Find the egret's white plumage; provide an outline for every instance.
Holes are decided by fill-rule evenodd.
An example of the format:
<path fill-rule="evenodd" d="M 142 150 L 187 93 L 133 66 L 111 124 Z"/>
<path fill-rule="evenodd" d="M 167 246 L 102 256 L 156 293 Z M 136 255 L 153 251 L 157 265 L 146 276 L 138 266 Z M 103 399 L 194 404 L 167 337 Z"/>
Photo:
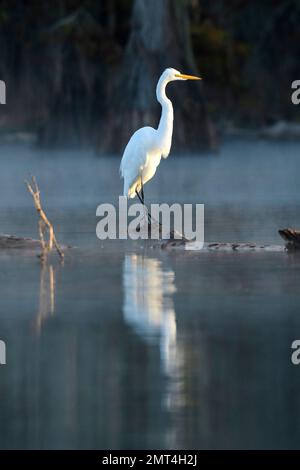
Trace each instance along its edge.
<path fill-rule="evenodd" d="M 180 72 L 172 68 L 168 68 L 162 74 L 158 82 L 156 90 L 156 97 L 162 108 L 161 118 L 157 129 L 150 127 L 144 127 L 138 130 L 133 134 L 126 147 L 123 155 L 120 167 L 121 176 L 124 178 L 124 196 L 131 198 L 135 197 L 137 191 L 140 192 L 144 184 L 151 179 L 154 175 L 162 157 L 167 158 L 169 154 L 171 146 L 173 129 L 173 120 L 174 116 L 172 103 L 166 95 L 166 87 L 169 82 L 176 80 L 199 79 L 199 77 L 181 74 Z"/>

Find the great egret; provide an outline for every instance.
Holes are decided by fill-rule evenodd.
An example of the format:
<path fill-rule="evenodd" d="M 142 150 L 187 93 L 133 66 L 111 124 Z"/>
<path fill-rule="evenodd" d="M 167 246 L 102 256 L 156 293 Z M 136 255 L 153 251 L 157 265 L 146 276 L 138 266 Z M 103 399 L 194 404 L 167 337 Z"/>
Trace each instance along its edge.
<path fill-rule="evenodd" d="M 137 195 L 141 202 L 144 204 L 144 192 L 143 187 L 154 175 L 162 157 L 167 158 L 169 154 L 171 146 L 173 129 L 173 108 L 172 103 L 166 95 L 166 87 L 169 82 L 177 80 L 200 80 L 200 77 L 183 74 L 172 68 L 167 68 L 162 74 L 158 82 L 156 89 L 156 96 L 158 101 L 162 107 L 162 112 L 158 128 L 144 127 L 136 131 L 130 139 L 125 149 L 120 166 L 120 171 L 121 175 L 124 179 L 124 196 L 133 198 Z"/>

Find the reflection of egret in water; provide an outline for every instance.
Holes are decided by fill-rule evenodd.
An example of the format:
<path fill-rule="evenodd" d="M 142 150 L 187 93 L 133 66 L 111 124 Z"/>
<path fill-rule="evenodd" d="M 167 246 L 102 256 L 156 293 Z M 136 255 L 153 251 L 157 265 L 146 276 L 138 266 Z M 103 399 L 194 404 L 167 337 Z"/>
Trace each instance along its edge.
<path fill-rule="evenodd" d="M 39 306 L 35 321 L 35 325 L 36 333 L 40 334 L 42 326 L 49 316 L 53 316 L 55 309 L 55 272 L 52 265 L 48 265 L 47 263 L 42 263 L 41 267 L 40 276 L 39 301 Z"/>
<path fill-rule="evenodd" d="M 181 350 L 178 344 L 176 318 L 172 296 L 176 290 L 174 282 L 175 275 L 172 270 L 163 269 L 161 260 L 132 254 L 125 257 L 123 272 L 124 300 L 123 309 L 124 317 L 128 325 L 147 342 L 159 342 L 161 367 L 164 374 L 170 379 L 165 399 L 165 404 L 169 409 L 182 405 L 182 391 L 181 382 L 183 359 Z"/>

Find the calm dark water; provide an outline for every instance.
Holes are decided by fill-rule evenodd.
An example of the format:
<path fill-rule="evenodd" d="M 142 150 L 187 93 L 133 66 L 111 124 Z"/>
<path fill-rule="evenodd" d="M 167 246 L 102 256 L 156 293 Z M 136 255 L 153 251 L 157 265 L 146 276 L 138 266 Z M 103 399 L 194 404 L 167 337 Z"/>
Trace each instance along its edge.
<path fill-rule="evenodd" d="M 99 159 L 87 152 L 50 153 L 9 146 L 0 148 L 1 164 L 0 232 L 37 236 L 36 218 L 30 197 L 23 185 L 23 179 L 33 172 L 39 180 L 46 211 L 55 224 L 59 240 L 77 247 L 68 253 L 63 267 L 54 256 L 44 268 L 34 255 L 0 254 L 0 339 L 5 340 L 7 348 L 7 364 L 0 367 L 0 448 L 97 448 L 102 449 L 163 448 L 298 448 L 300 440 L 300 368 L 291 364 L 291 342 L 300 337 L 300 256 L 284 253 L 225 253 L 165 252 L 142 243 L 100 242 L 95 236 L 97 204 L 116 201 L 121 189 L 118 173 L 118 158 Z M 156 177 L 145 189 L 148 202 L 196 202 L 205 204 L 206 241 L 250 241 L 280 243 L 276 230 L 283 226 L 300 226 L 299 158 L 300 144 L 274 142 L 226 143 L 219 156 L 170 158 L 162 164 Z"/>

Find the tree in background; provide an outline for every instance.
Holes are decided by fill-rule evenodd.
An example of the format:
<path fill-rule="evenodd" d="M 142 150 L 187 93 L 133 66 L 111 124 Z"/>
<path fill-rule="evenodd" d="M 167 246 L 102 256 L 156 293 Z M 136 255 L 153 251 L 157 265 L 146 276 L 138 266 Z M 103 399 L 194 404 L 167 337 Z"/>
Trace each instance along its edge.
<path fill-rule="evenodd" d="M 184 73 L 197 74 L 190 38 L 188 11 L 188 1 L 182 0 L 135 0 L 132 15 L 130 36 L 126 47 L 122 65 L 117 77 L 113 93 L 108 102 L 99 143 L 100 148 L 105 151 L 109 150 L 118 151 L 124 146 L 133 132 L 143 125 L 157 126 L 160 113 L 160 105 L 156 102 L 155 91 L 157 81 L 163 70 L 168 67 L 176 68 Z M 174 88 L 169 84 L 168 94 L 174 102 L 175 112 L 174 141 L 177 149 L 188 149 L 215 148 L 216 144 L 215 132 L 207 111 L 201 83 L 194 83 L 187 85 L 178 85 Z"/>
<path fill-rule="evenodd" d="M 211 148 L 216 145 L 215 128 L 211 123 L 211 116 L 217 129 L 236 127 L 259 129 L 280 120 L 299 121 L 299 108 L 290 104 L 291 82 L 300 76 L 298 54 L 300 10 L 299 0 L 275 0 L 271 2 L 232 0 L 99 0 L 0 0 L 0 37 L 1 47 L 0 78 L 7 83 L 7 104 L 1 107 L 0 124 L 0 135 L 11 131 L 26 130 L 38 136 L 38 143 L 45 146 L 78 145 L 92 145 L 105 152 L 121 152 L 133 131 L 144 124 L 157 126 L 161 108 L 155 98 L 156 82 L 163 69 L 172 66 L 184 72 L 203 75 L 203 83 L 170 84 L 167 93 L 174 102 L 175 113 L 174 142 L 176 150 Z"/>

